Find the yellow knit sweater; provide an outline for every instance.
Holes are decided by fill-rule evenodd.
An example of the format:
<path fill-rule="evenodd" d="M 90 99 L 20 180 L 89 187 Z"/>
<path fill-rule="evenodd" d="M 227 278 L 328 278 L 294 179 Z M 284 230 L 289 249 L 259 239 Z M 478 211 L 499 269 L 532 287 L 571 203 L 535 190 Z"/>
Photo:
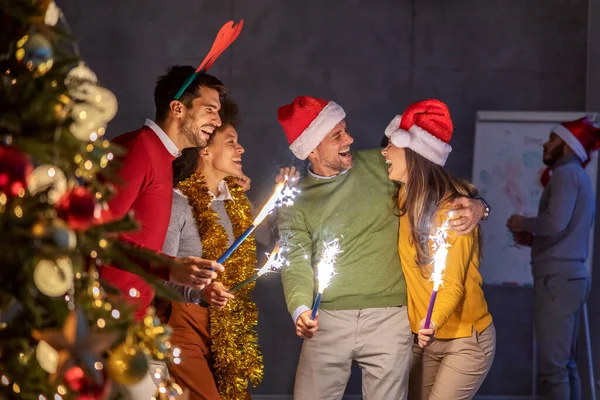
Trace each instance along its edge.
<path fill-rule="evenodd" d="M 450 230 L 447 241 L 449 245 L 443 283 L 438 292 L 432 315 L 432 320 L 436 327 L 436 339 L 451 339 L 471 336 L 473 327 L 480 333 L 492 323 L 492 317 L 487 308 L 487 304 L 482 289 L 482 278 L 479 271 L 479 250 L 477 240 L 477 227 L 470 234 L 461 236 Z M 408 313 L 412 331 L 416 334 L 420 328 L 421 321 L 426 317 L 434 282 L 429 281 L 430 273 L 417 265 L 416 258 L 416 250 L 412 242 L 411 227 L 407 213 L 406 214 L 400 217 L 399 238 L 399 253 L 403 270 L 407 284 L 408 306 Z M 444 222 L 447 210 L 439 211 L 438 220 L 440 224 Z"/>

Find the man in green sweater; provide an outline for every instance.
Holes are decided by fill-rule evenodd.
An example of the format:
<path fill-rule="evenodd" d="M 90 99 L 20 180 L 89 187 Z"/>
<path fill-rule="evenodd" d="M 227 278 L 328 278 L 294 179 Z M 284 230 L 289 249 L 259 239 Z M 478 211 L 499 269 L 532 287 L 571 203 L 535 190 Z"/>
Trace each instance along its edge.
<path fill-rule="evenodd" d="M 290 265 L 282 274 L 286 303 L 296 325 L 296 333 L 305 340 L 303 344 L 296 376 L 294 400 L 341 399 L 354 361 L 361 367 L 363 379 L 363 397 L 370 399 L 406 399 L 409 369 L 411 364 L 413 339 L 408 320 L 406 306 L 406 285 L 397 251 L 399 218 L 394 214 L 395 200 L 398 188 L 388 177 L 386 165 L 378 149 L 351 152 L 352 137 L 346 132 L 345 112 L 338 104 L 302 95 L 278 110 L 278 118 L 285 131 L 291 150 L 297 158 L 310 161 L 307 174 L 299 183 L 300 193 L 293 207 L 281 208 L 278 221 L 280 234 L 285 237 L 290 248 L 288 258 Z M 341 251 L 335 263 L 336 274 L 324 292 L 319 313 L 314 321 L 309 318 L 316 289 L 315 270 L 324 244 L 338 238 Z M 465 207 L 459 213 L 463 216 L 455 221 L 457 231 L 470 231 L 484 215 L 483 207 L 478 200 L 460 199 Z"/>

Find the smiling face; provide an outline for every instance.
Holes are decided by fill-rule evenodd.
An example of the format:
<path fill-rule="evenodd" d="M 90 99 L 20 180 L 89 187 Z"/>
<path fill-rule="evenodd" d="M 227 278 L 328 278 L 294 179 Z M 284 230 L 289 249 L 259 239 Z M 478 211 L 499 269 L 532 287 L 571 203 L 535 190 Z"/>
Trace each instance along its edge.
<path fill-rule="evenodd" d="M 208 146 L 201 151 L 201 156 L 205 165 L 216 175 L 219 180 L 229 176 L 238 176 L 242 175 L 242 154 L 246 151 L 238 142 L 238 134 L 234 127 L 228 124 L 216 130 L 216 131 L 209 141 Z"/>
<path fill-rule="evenodd" d="M 219 112 L 221 105 L 218 91 L 214 89 L 205 87 L 199 87 L 199 96 L 193 100 L 190 108 L 183 106 L 184 112 L 180 124 L 180 131 L 186 142 L 188 147 L 206 147 L 210 137 L 221 124 L 221 120 L 219 116 Z"/>
<path fill-rule="evenodd" d="M 346 130 L 347 127 L 344 119 L 332 129 L 316 148 L 310 153 L 308 157 L 312 165 L 313 171 L 317 174 L 323 176 L 331 176 L 336 175 L 352 167 L 353 163 L 352 155 L 350 151 L 350 147 L 354 140 Z"/>
<path fill-rule="evenodd" d="M 394 145 L 390 141 L 386 147 L 382 150 L 382 154 L 387 162 L 385 163 L 389 165 L 388 172 L 388 176 L 390 180 L 392 180 L 406 183 L 408 175 L 408 172 L 406 158 L 406 153 L 404 148 L 401 148 Z"/>

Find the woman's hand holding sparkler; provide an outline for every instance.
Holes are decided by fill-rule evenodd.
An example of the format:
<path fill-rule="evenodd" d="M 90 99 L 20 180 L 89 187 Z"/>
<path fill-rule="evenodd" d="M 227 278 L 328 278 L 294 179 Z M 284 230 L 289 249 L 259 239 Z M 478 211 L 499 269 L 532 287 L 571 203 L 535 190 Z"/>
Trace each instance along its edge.
<path fill-rule="evenodd" d="M 202 292 L 202 295 L 205 301 L 212 306 L 218 308 L 224 308 L 229 300 L 233 299 L 235 296 L 228 292 L 228 288 L 227 290 L 221 282 L 213 282 L 206 286 Z"/>
<path fill-rule="evenodd" d="M 423 319 L 420 324 L 421 328 L 418 333 L 417 338 L 417 343 L 420 348 L 425 348 L 429 346 L 434 341 L 434 337 L 436 332 L 436 328 L 434 323 L 430 321 L 430 326 L 428 329 L 422 328 L 424 327 L 425 319 Z"/>
<path fill-rule="evenodd" d="M 217 277 L 216 271 L 220 272 L 224 271 L 224 267 L 215 261 L 202 259 L 198 257 L 189 256 L 187 257 L 175 258 L 175 260 L 178 265 L 171 267 L 169 280 L 173 282 L 181 285 L 193 287 L 200 290 L 211 283 L 211 281 Z"/>
<path fill-rule="evenodd" d="M 250 190 L 251 186 L 251 179 L 246 175 L 242 173 L 240 176 L 236 176 L 235 178 L 235 182 L 239 185 L 244 192 L 246 192 Z"/>
<path fill-rule="evenodd" d="M 304 339 L 308 339 L 312 338 L 318 329 L 318 310 L 314 320 L 311 319 L 312 310 L 307 310 L 298 317 L 296 321 L 296 334 L 300 337 Z"/>

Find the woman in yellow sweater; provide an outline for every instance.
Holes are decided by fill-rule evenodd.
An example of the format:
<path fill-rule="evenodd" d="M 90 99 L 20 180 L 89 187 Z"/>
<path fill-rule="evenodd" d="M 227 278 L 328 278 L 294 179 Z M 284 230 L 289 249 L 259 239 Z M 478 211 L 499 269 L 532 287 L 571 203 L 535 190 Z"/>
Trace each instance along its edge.
<path fill-rule="evenodd" d="M 449 143 L 452 133 L 452 123 L 447 105 L 437 100 L 426 100 L 409 106 L 402 116 L 397 116 L 386 129 L 386 135 L 391 141 L 382 153 L 389 165 L 388 174 L 390 179 L 404 183 L 397 196 L 400 214 L 399 253 L 407 285 L 409 319 L 415 339 L 409 389 L 409 399 L 470 399 L 476 394 L 492 364 L 495 351 L 495 331 L 481 286 L 482 280 L 479 270 L 480 248 L 480 235 L 477 228 L 462 237 L 451 230 L 447 231 L 448 251 L 443 279 L 432 314 L 430 329 L 422 329 L 434 286 L 432 281 L 433 257 L 430 236 L 448 220 L 451 200 L 463 196 L 473 196 L 476 192 L 472 185 L 449 174 L 443 167 L 451 150 Z"/>

